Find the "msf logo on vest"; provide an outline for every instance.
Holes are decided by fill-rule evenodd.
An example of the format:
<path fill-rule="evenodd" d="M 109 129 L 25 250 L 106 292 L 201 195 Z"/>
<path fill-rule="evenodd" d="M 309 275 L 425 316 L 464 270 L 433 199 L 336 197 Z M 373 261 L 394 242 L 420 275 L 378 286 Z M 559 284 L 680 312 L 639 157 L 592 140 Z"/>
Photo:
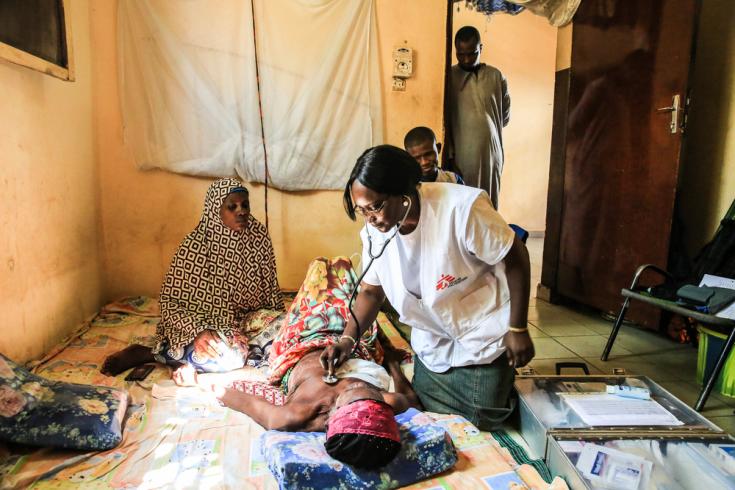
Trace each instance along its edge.
<path fill-rule="evenodd" d="M 456 278 L 449 274 L 442 274 L 436 285 L 436 290 L 441 291 L 448 288 L 456 285 L 466 280 L 467 277 Z"/>

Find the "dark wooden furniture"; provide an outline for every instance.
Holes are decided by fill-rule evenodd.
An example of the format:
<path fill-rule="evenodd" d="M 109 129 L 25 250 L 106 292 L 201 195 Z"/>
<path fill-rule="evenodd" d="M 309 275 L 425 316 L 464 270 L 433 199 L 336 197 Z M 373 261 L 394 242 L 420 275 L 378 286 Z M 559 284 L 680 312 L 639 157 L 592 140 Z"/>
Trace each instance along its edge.
<path fill-rule="evenodd" d="M 652 263 L 667 267 L 682 142 L 683 109 L 685 105 L 696 15 L 696 0 L 649 0 L 633 2 L 625 0 L 584 0 L 574 17 L 570 68 L 557 72 L 555 96 L 546 229 L 541 286 L 550 298 L 561 297 L 607 312 L 617 311 L 619 304 L 619 292 L 639 264 Z M 638 306 L 630 308 L 629 319 L 651 328 L 658 328 L 659 309 Z"/>

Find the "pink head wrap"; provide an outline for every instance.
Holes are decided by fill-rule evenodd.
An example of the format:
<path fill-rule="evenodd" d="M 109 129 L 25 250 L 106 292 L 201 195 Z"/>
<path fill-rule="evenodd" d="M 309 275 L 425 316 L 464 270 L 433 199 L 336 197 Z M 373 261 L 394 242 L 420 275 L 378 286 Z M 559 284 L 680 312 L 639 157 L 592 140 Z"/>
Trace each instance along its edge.
<path fill-rule="evenodd" d="M 327 440 L 334 435 L 347 433 L 371 435 L 395 441 L 400 443 L 400 436 L 397 423 L 395 419 L 393 409 L 385 403 L 370 399 L 363 399 L 348 404 L 341 407 L 330 417 L 327 434 Z"/>

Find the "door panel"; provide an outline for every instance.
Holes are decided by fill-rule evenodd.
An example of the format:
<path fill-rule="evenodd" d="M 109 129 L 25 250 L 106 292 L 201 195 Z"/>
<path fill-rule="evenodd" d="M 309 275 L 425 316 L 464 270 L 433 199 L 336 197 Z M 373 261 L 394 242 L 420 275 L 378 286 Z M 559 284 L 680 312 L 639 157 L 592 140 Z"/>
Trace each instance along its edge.
<path fill-rule="evenodd" d="M 563 179 L 563 192 L 558 240 L 556 285 L 550 286 L 560 294 L 605 311 L 617 311 L 621 302 L 620 289 L 628 286 L 635 269 L 643 263 L 653 263 L 663 267 L 667 265 L 682 136 L 678 123 L 672 135 L 670 124 L 672 112 L 656 110 L 672 105 L 672 98 L 678 94 L 681 101 L 686 99 L 696 5 L 695 0 L 584 0 L 574 19 Z M 631 310 L 632 319 L 652 327 L 657 327 L 657 316 L 653 311 Z"/>

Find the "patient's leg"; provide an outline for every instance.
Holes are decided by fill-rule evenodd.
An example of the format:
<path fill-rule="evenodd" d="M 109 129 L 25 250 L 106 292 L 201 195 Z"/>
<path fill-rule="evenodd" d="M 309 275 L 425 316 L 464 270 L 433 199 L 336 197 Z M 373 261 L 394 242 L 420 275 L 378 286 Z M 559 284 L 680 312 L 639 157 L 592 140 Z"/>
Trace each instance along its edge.
<path fill-rule="evenodd" d="M 138 344 L 133 344 L 107 357 L 104 362 L 100 370 L 103 374 L 110 376 L 114 376 L 130 368 L 146 363 L 155 361 L 151 348 Z"/>

